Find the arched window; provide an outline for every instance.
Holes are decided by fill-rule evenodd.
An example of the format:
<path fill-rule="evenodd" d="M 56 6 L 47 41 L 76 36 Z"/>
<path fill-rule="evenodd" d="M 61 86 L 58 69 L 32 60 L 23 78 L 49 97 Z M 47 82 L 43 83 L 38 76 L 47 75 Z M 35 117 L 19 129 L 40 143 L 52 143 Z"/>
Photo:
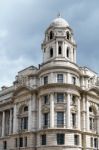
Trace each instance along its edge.
<path fill-rule="evenodd" d="M 89 109 L 89 129 L 93 131 L 97 130 L 96 129 L 96 111 L 94 107 L 92 106 L 90 106 Z"/>
<path fill-rule="evenodd" d="M 68 41 L 70 39 L 70 35 L 68 30 L 66 33 L 66 34 Z"/>
<path fill-rule="evenodd" d="M 53 57 L 53 48 L 50 48 L 50 57 Z"/>
<path fill-rule="evenodd" d="M 54 35 L 53 31 L 50 31 L 50 40 L 53 39 Z"/>
<path fill-rule="evenodd" d="M 21 130 L 27 130 L 28 128 L 28 106 L 21 106 L 19 110 L 19 130 L 23 131 Z"/>
<path fill-rule="evenodd" d="M 70 56 L 70 50 L 68 46 L 67 48 L 67 53 L 66 54 L 68 59 Z"/>
<path fill-rule="evenodd" d="M 60 45 L 58 48 L 58 54 L 61 55 L 62 53 L 62 49 Z"/>

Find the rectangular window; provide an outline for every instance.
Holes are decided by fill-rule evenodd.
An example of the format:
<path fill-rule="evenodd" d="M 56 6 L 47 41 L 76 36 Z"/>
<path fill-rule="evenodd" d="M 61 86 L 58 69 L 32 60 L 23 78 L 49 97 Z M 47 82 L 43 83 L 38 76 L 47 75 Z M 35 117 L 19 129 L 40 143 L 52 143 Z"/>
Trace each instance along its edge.
<path fill-rule="evenodd" d="M 15 142 L 15 147 L 18 147 L 18 139 L 16 137 Z"/>
<path fill-rule="evenodd" d="M 49 102 L 49 100 L 48 95 L 45 95 L 44 98 L 44 104 L 48 104 Z"/>
<path fill-rule="evenodd" d="M 7 141 L 3 141 L 3 146 L 4 150 L 8 149 L 7 148 Z"/>
<path fill-rule="evenodd" d="M 79 135 L 74 135 L 74 143 L 75 145 L 79 145 Z"/>
<path fill-rule="evenodd" d="M 57 144 L 59 145 L 63 145 L 64 143 L 64 136 L 65 138 L 64 134 L 57 134 Z"/>
<path fill-rule="evenodd" d="M 28 129 L 28 117 L 24 117 L 24 129 Z"/>
<path fill-rule="evenodd" d="M 57 102 L 60 103 L 58 102 L 63 102 L 64 100 L 64 94 L 62 93 L 57 93 Z"/>
<path fill-rule="evenodd" d="M 93 147 L 93 137 L 91 137 L 90 140 L 90 146 Z"/>
<path fill-rule="evenodd" d="M 19 138 L 19 147 L 23 147 L 23 138 Z"/>
<path fill-rule="evenodd" d="M 48 113 L 45 113 L 44 116 L 44 127 L 48 127 Z"/>
<path fill-rule="evenodd" d="M 57 74 L 57 82 L 59 83 L 63 83 L 63 74 Z"/>
<path fill-rule="evenodd" d="M 94 148 L 97 148 L 98 146 L 98 139 L 96 138 L 94 138 Z"/>
<path fill-rule="evenodd" d="M 72 84 L 74 84 L 75 86 L 76 82 L 76 77 L 72 77 Z"/>
<path fill-rule="evenodd" d="M 95 129 L 95 125 L 94 118 L 90 117 L 89 120 L 90 130 L 94 130 Z"/>
<path fill-rule="evenodd" d="M 41 143 L 42 145 L 46 145 L 46 135 L 41 135 Z"/>
<path fill-rule="evenodd" d="M 57 112 L 57 127 L 64 127 L 64 112 Z"/>
<path fill-rule="evenodd" d="M 24 146 L 27 147 L 27 137 L 25 137 L 24 140 Z"/>
<path fill-rule="evenodd" d="M 48 84 L 48 76 L 45 76 L 44 79 L 44 85 Z"/>
<path fill-rule="evenodd" d="M 75 127 L 76 127 L 76 114 L 74 113 L 72 113 L 72 126 Z"/>
<path fill-rule="evenodd" d="M 28 129 L 28 117 L 23 117 L 25 118 L 21 118 L 21 130 L 24 130 Z"/>

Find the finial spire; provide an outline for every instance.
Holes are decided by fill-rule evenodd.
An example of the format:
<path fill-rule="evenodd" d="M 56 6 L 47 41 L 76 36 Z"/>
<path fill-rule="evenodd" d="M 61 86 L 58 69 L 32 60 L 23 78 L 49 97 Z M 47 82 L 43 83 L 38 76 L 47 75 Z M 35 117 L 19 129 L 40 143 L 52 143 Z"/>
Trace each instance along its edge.
<path fill-rule="evenodd" d="M 59 18 L 61 17 L 61 13 L 59 12 L 57 15 L 58 19 Z"/>

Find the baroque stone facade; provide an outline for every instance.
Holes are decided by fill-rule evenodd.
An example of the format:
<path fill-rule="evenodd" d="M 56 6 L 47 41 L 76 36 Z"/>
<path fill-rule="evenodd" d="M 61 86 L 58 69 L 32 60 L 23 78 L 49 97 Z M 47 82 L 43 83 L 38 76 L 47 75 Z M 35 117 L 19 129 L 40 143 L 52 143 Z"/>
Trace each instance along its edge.
<path fill-rule="evenodd" d="M 43 61 L 38 68 L 31 66 L 19 72 L 12 86 L 10 87 L 3 86 L 0 92 L 0 150 L 5 150 L 3 149 L 12 150 L 64 150 L 95 150 L 99 149 L 99 79 L 96 73 L 90 69 L 86 67 L 81 67 L 76 64 L 76 43 L 73 36 L 73 32 L 68 23 L 62 18 L 59 16 L 55 19 L 54 19 L 45 32 L 45 37 L 42 45 Z"/>

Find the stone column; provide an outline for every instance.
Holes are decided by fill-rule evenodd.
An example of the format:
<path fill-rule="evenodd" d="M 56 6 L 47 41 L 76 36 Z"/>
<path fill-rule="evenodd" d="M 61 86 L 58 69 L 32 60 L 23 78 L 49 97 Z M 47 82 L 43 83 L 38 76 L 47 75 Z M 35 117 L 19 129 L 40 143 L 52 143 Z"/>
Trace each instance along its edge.
<path fill-rule="evenodd" d="M 99 112 L 98 112 L 96 120 L 96 126 L 97 134 L 99 134 Z M 99 111 L 99 110 L 98 109 L 98 111 Z"/>
<path fill-rule="evenodd" d="M 82 130 L 85 131 L 86 129 L 86 106 L 85 95 L 83 95 L 82 104 Z"/>
<path fill-rule="evenodd" d="M 54 128 L 54 93 L 51 93 L 50 98 L 50 128 Z"/>
<path fill-rule="evenodd" d="M 17 107 L 15 103 L 14 108 L 14 113 L 13 126 L 13 133 L 15 133 L 20 130 L 19 129 L 17 114 Z"/>
<path fill-rule="evenodd" d="M 32 117 L 31 108 L 32 106 L 31 99 L 29 100 L 28 111 L 28 131 L 32 130 L 31 129 L 32 121 Z"/>
<path fill-rule="evenodd" d="M 2 136 L 6 135 L 5 134 L 5 111 L 3 111 L 2 120 Z"/>
<path fill-rule="evenodd" d="M 54 77 L 53 71 L 52 73 L 51 71 L 50 79 L 50 83 L 51 83 L 55 82 Z"/>
<path fill-rule="evenodd" d="M 41 109 L 41 97 L 39 97 L 39 100 L 38 105 L 39 103 L 38 110 L 38 117 L 39 121 L 38 128 L 41 129 L 42 122 Z"/>
<path fill-rule="evenodd" d="M 70 128 L 71 124 L 71 123 L 70 120 L 71 122 L 71 117 L 70 106 L 71 96 L 69 92 L 67 95 L 67 128 Z"/>
<path fill-rule="evenodd" d="M 10 110 L 10 127 L 9 134 L 13 133 L 12 132 L 12 107 Z"/>
<path fill-rule="evenodd" d="M 80 111 L 80 97 L 78 97 L 78 129 L 82 128 L 81 127 L 81 123 L 80 118 L 81 118 Z"/>
<path fill-rule="evenodd" d="M 88 99 L 86 104 L 87 106 L 87 112 L 86 119 L 87 127 L 87 131 L 89 131 L 89 102 Z"/>
<path fill-rule="evenodd" d="M 70 73 L 67 73 L 67 83 L 70 84 L 71 84 L 71 78 Z"/>

